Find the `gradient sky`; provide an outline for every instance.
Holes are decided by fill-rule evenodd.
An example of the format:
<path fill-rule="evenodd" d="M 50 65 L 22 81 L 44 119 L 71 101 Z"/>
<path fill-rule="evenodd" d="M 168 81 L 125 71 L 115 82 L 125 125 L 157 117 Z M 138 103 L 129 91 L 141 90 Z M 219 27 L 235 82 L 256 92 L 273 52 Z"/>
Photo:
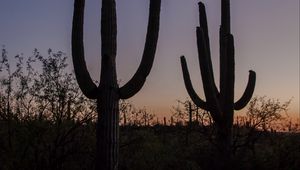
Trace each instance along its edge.
<path fill-rule="evenodd" d="M 236 80 L 235 85 L 236 100 L 240 97 L 244 90 L 247 82 L 249 68 L 257 72 L 257 83 L 255 91 L 255 95 L 261 96 L 265 95 L 269 98 L 279 99 L 283 102 L 293 98 L 289 113 L 295 116 L 299 114 L 299 0 L 231 0 L 232 32 L 235 38 L 236 55 L 235 59 L 236 65 Z M 157 52 L 153 67 L 145 85 L 139 93 L 129 100 L 139 106 L 145 106 L 158 115 L 170 115 L 171 106 L 176 104 L 176 99 L 185 100 L 188 96 L 184 86 L 179 57 L 182 55 L 186 56 L 193 84 L 198 94 L 204 98 L 197 54 L 195 30 L 198 23 L 198 15 L 197 0 L 162 0 L 161 21 L 161 26 Z M 71 28 L 73 8 L 73 0 L 1 0 L 0 9 L 0 45 L 4 45 L 11 57 L 19 53 L 30 55 L 35 47 L 45 55 L 49 47 L 56 51 L 61 50 L 71 56 Z M 149 0 L 117 0 L 118 34 L 118 46 L 117 67 L 118 77 L 121 85 L 127 82 L 135 72 L 140 62 L 144 44 L 147 24 Z M 100 61 L 100 16 L 101 0 L 86 0 L 85 31 L 85 40 L 86 60 L 93 79 L 99 79 Z M 207 11 L 211 46 L 216 83 L 218 83 L 219 75 L 218 38 L 218 28 L 220 24 L 220 0 L 205 0 Z"/>

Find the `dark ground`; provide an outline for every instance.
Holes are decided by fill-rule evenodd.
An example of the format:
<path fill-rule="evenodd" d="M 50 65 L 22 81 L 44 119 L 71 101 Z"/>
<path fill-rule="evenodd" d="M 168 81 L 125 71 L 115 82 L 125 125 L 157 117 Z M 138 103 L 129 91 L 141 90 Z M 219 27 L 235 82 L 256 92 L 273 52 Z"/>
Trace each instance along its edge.
<path fill-rule="evenodd" d="M 79 169 L 94 169 L 95 133 L 94 123 L 90 122 L 86 122 L 83 124 L 65 121 L 60 123 L 52 123 L 48 121 L 34 120 L 21 122 L 9 121 L 4 121 L 0 122 L 0 169 L 3 170 L 37 170 L 70 169 L 74 170 Z M 210 140 L 213 140 L 213 135 L 209 140 L 209 128 L 203 128 L 196 125 L 189 129 L 185 126 L 167 126 L 157 125 L 152 127 L 122 126 L 120 129 L 120 159 L 119 168 L 125 170 L 208 170 L 213 168 L 217 159 L 215 147 Z M 282 133 L 260 132 L 256 131 L 251 135 L 246 136 L 240 135 L 235 136 L 235 152 L 233 158 L 233 169 L 254 170 L 262 169 L 267 170 L 297 170 L 300 166 L 300 134 L 290 133 Z M 242 128 L 239 128 L 240 131 L 247 131 Z"/>

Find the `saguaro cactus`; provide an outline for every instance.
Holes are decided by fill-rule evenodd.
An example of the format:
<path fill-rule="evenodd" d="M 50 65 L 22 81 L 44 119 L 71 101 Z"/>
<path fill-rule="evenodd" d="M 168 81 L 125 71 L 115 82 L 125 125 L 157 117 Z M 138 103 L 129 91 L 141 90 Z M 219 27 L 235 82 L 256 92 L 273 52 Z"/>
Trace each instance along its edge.
<path fill-rule="evenodd" d="M 199 7 L 199 11 L 200 27 L 197 27 L 196 33 L 197 35 L 197 43 L 199 59 L 199 62 L 206 101 L 202 100 L 196 93 L 192 85 L 185 58 L 183 55 L 181 58 L 181 63 L 185 85 L 188 93 L 191 98 L 196 105 L 201 108 L 209 111 L 215 123 L 217 131 L 216 138 L 217 145 L 220 152 L 224 159 L 229 157 L 231 152 L 232 127 L 234 110 L 239 110 L 245 107 L 251 98 L 253 94 L 255 86 L 256 76 L 255 72 L 251 70 L 250 71 L 248 83 L 245 91 L 241 98 L 236 102 L 234 104 L 234 78 L 235 80 L 234 71 L 234 41 L 233 36 L 230 31 L 230 0 L 221 0 L 221 24 L 219 33 L 220 53 L 220 85 L 219 92 L 215 84 L 211 59 L 207 21 L 206 13 L 204 4 L 201 2 L 198 3 Z"/>
<path fill-rule="evenodd" d="M 102 39 L 101 54 L 102 58 L 101 63 L 101 68 L 100 83 L 98 86 L 93 82 L 87 69 L 84 57 L 83 30 L 85 0 L 75 0 L 74 7 L 72 37 L 72 56 L 75 73 L 79 86 L 85 96 L 91 99 L 96 99 L 97 103 L 98 119 L 96 131 L 97 135 L 96 164 L 96 169 L 107 170 L 118 170 L 118 164 L 119 126 L 119 110 L 118 105 L 120 99 L 126 99 L 131 97 L 137 93 L 142 87 L 145 82 L 146 78 L 150 72 L 153 62 L 156 50 L 159 30 L 159 21 L 161 0 L 150 0 L 149 16 L 147 32 L 145 46 L 142 59 L 137 71 L 134 75 L 123 87 L 119 87 L 117 82 L 116 67 L 116 56 L 117 52 L 116 41 L 117 37 L 116 10 L 116 5 L 115 0 L 102 0 L 101 19 L 101 41 Z"/>

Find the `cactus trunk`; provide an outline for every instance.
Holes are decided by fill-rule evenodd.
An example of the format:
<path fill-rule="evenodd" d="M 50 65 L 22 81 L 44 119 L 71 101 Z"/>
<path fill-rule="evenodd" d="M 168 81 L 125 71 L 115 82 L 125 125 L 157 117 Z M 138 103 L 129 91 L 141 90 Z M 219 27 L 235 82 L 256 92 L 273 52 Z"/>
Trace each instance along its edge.
<path fill-rule="evenodd" d="M 119 141 L 119 100 L 117 94 L 111 90 L 104 93 L 102 98 L 98 100 L 97 105 L 98 113 L 102 113 L 98 117 L 97 130 L 96 128 L 97 135 L 97 139 L 96 162 L 96 169 L 114 170 L 118 170 L 118 163 Z"/>
<path fill-rule="evenodd" d="M 118 160 L 119 138 L 119 100 L 117 79 L 116 72 L 115 54 L 110 55 L 103 55 L 102 59 L 101 74 L 100 82 L 101 92 L 97 99 L 97 109 L 98 113 L 97 130 L 96 128 L 97 134 L 96 169 L 118 170 Z"/>
<path fill-rule="evenodd" d="M 232 169 L 231 165 L 232 147 L 231 149 L 232 141 L 232 126 L 230 123 L 226 123 L 225 121 L 222 123 L 216 123 L 216 145 L 218 150 L 216 162 L 216 169 Z"/>

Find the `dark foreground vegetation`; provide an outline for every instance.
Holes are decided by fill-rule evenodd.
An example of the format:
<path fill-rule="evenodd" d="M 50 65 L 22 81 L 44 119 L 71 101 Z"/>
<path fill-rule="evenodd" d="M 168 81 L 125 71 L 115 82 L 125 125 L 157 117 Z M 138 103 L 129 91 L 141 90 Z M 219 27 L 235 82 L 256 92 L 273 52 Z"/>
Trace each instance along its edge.
<path fill-rule="evenodd" d="M 0 170 L 37 170 L 84 169 L 88 170 L 95 169 L 96 145 L 96 104 L 83 96 L 77 85 L 73 74 L 68 70 L 66 55 L 62 52 L 55 52 L 49 50 L 46 57 L 42 56 L 36 49 L 30 57 L 19 55 L 9 58 L 7 51 L 3 48 L 0 60 Z M 215 169 L 217 153 L 215 141 L 215 128 L 210 114 L 193 104 L 190 100 L 180 101 L 172 108 L 173 114 L 171 118 L 158 119 L 145 108 L 135 108 L 133 104 L 127 101 L 121 101 L 119 106 L 120 110 L 120 152 L 119 169 L 124 170 L 205 170 Z M 290 122 L 286 114 L 290 101 L 284 103 L 264 97 L 256 97 L 251 100 L 244 116 L 236 117 L 233 128 L 233 143 L 232 148 L 233 152 L 232 169 L 258 169 L 287 170 L 299 169 L 300 163 L 300 143 L 299 126 Z"/>
<path fill-rule="evenodd" d="M 7 121 L 1 121 L 0 130 L 1 139 L 0 142 L 0 159 L 1 163 L 0 168 L 4 170 L 9 169 L 13 170 L 22 169 L 47 169 L 51 170 L 56 169 L 94 169 L 94 164 L 96 142 L 95 123 L 88 121 L 82 124 L 79 122 L 66 120 L 60 123 L 55 123 L 45 120 L 20 121 L 12 121 L 9 126 Z M 156 125 L 151 127 L 125 126 L 121 126 L 120 131 L 120 169 L 141 170 L 188 170 L 213 169 L 215 158 L 215 148 L 212 144 L 202 132 L 203 129 L 199 126 L 193 126 L 192 131 L 188 135 L 188 140 L 186 126 L 170 126 Z M 258 169 L 287 170 L 298 169 L 300 165 L 300 135 L 292 133 L 276 133 L 256 131 L 255 134 L 260 136 L 259 140 L 255 141 L 255 145 L 238 148 L 235 153 L 233 159 L 233 164 L 236 169 Z"/>

